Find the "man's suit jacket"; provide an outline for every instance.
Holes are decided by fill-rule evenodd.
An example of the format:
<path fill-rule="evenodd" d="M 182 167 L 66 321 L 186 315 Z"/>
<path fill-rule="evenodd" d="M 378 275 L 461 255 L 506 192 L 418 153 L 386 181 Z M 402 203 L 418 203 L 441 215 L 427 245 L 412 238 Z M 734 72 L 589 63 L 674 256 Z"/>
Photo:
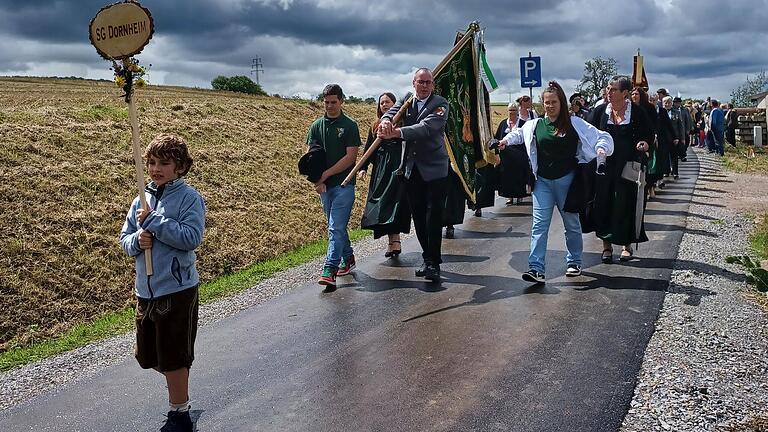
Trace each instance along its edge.
<path fill-rule="evenodd" d="M 673 131 L 674 131 L 674 138 L 679 140 L 684 141 L 686 133 L 683 117 L 682 108 L 671 108 L 669 111 L 669 116 Z"/>
<path fill-rule="evenodd" d="M 693 127 L 693 121 L 689 110 L 685 107 L 680 107 L 682 120 L 683 120 L 683 125 L 685 133 L 685 135 L 687 135 L 692 131 Z"/>
<path fill-rule="evenodd" d="M 416 100 L 408 109 L 403 120 L 403 125 L 400 129 L 406 145 L 405 177 L 409 178 L 415 165 L 424 181 L 430 181 L 446 177 L 449 169 L 449 160 L 444 140 L 446 120 L 448 115 L 449 103 L 446 99 L 438 95 L 432 94 L 426 101 L 420 111 L 416 112 Z M 382 117 L 392 120 L 406 99 L 402 98 Z"/>

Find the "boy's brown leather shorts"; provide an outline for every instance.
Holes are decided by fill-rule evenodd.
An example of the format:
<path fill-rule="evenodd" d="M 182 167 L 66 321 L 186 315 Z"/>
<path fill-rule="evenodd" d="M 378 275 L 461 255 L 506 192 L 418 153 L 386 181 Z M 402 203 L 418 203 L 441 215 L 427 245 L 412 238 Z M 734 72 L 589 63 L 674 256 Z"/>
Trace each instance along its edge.
<path fill-rule="evenodd" d="M 138 298 L 135 315 L 137 344 L 136 343 L 135 357 L 142 368 L 146 369 L 153 368 L 160 372 L 167 372 L 190 367 L 194 359 L 194 345 L 197 331 L 199 299 L 197 286 L 153 300 Z"/>

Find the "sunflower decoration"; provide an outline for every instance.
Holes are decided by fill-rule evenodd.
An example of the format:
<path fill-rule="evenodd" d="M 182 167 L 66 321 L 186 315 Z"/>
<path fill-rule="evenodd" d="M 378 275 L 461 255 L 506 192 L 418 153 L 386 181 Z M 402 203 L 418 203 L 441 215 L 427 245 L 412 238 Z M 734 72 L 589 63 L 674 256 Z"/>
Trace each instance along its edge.
<path fill-rule="evenodd" d="M 120 97 L 125 97 L 126 103 L 130 103 L 131 98 L 134 88 L 144 88 L 147 84 L 145 77 L 149 68 L 139 65 L 139 60 L 132 57 L 122 59 L 122 63 L 113 60 L 113 65 L 111 69 L 114 71 L 114 83 L 126 93 Z"/>

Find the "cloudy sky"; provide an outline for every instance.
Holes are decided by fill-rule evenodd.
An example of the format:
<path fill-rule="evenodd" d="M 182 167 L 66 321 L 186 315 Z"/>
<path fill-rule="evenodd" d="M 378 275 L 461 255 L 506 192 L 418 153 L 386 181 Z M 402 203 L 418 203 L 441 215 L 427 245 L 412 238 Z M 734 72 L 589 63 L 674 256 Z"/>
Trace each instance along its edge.
<path fill-rule="evenodd" d="M 413 71 L 420 66 L 434 67 L 451 46 L 456 31 L 465 29 L 475 19 L 484 27 L 489 63 L 502 87 L 491 95 L 498 102 L 528 91 L 520 88 L 519 58 L 529 52 L 542 57 L 543 80 L 558 79 L 570 93 L 581 78 L 585 61 L 596 56 L 616 58 L 621 73 L 631 74 L 632 56 L 639 47 L 645 59 L 650 88 L 666 87 L 684 97 L 729 99 L 731 90 L 768 66 L 768 0 L 537 0 L 439 0 L 145 0 L 141 3 L 152 11 L 156 27 L 154 38 L 138 58 L 153 65 L 149 75 L 151 83 L 207 87 L 216 75 L 250 75 L 252 58 L 260 57 L 263 63 L 262 87 L 271 94 L 308 96 L 318 94 L 326 82 L 339 82 L 348 94 L 367 98 L 389 89 L 401 94 L 409 88 Z M 75 76 L 90 78 L 112 78 L 108 65 L 88 42 L 88 22 L 108 0 L 0 0 L 0 75 Z"/>

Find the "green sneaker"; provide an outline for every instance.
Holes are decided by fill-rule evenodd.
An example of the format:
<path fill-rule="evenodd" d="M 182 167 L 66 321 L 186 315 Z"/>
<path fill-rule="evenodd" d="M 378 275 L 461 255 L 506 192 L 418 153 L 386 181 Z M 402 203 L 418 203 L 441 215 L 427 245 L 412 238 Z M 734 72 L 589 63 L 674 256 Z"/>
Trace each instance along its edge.
<path fill-rule="evenodd" d="M 329 266 L 324 267 L 321 275 L 317 282 L 321 285 L 328 286 L 336 286 L 336 281 L 337 269 Z"/>
<path fill-rule="evenodd" d="M 337 271 L 337 276 L 345 276 L 349 274 L 356 266 L 354 254 L 349 257 L 347 258 L 342 258 L 338 272 Z"/>

